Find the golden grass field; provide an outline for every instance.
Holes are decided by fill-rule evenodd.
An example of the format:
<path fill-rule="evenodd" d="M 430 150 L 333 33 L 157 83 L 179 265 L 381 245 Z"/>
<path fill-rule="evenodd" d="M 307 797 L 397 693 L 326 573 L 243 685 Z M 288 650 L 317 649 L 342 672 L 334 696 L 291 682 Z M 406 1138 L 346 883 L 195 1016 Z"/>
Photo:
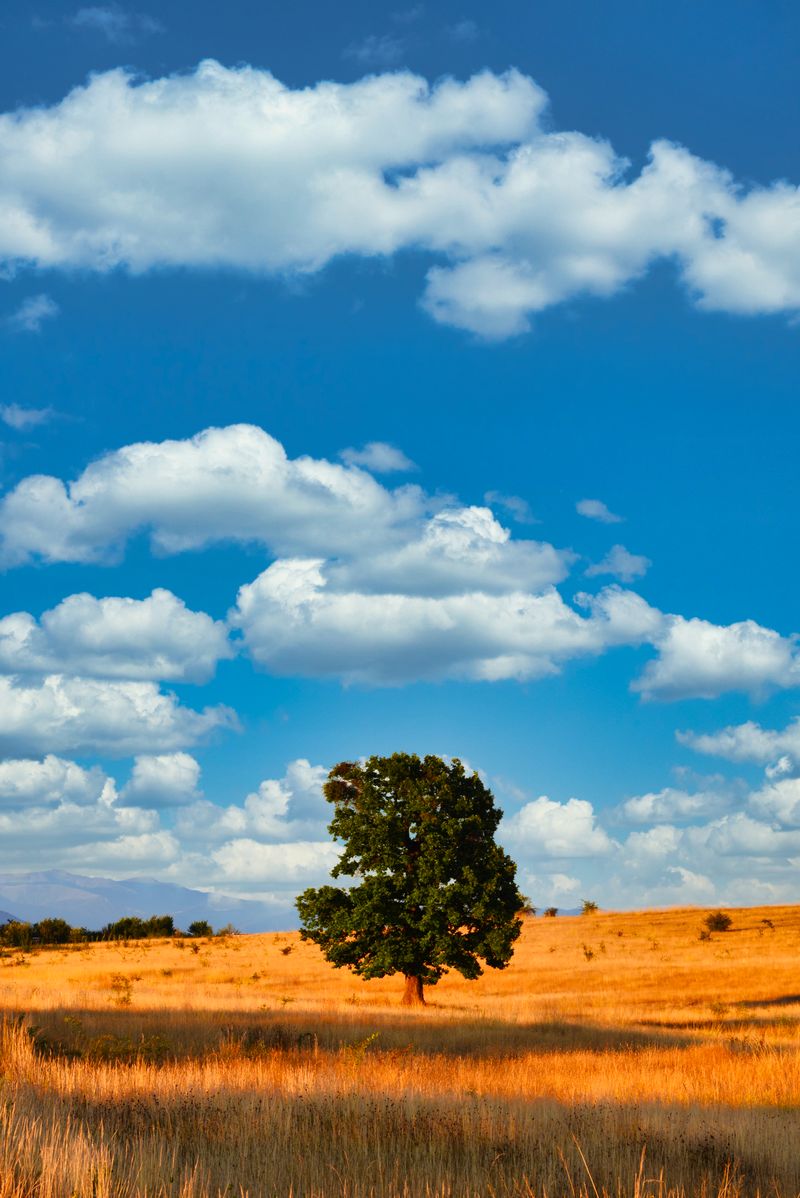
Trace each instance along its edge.
<path fill-rule="evenodd" d="M 527 920 L 512 965 L 472 983 L 453 975 L 427 991 L 426 1008 L 401 1009 L 402 978 L 365 982 L 327 965 L 316 948 L 291 934 L 89 945 L 24 953 L 6 950 L 0 961 L 0 1005 L 4 1014 L 0 1060 L 0 1198 L 167 1198 L 358 1198 L 504 1196 L 767 1196 L 793 1198 L 800 1193 L 800 907 L 734 909 L 732 929 L 700 941 L 704 912 L 698 909 Z"/>

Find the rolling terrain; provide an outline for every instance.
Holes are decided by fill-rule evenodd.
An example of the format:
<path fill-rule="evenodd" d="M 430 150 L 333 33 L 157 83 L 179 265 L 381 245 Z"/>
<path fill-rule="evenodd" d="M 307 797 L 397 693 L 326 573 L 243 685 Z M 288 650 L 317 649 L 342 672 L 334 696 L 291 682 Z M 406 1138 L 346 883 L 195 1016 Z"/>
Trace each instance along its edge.
<path fill-rule="evenodd" d="M 701 909 L 582 916 L 571 920 L 528 918 L 511 967 L 471 983 L 452 975 L 427 992 L 428 1006 L 411 1012 L 400 1007 L 401 978 L 365 982 L 331 967 L 295 933 L 83 945 L 25 953 L 6 949 L 0 961 L 0 1002 L 4 1015 L 0 1069 L 0 1198 L 218 1198 L 223 1194 L 259 1198 L 354 1198 L 603 1195 L 794 1198 L 800 1191 L 800 1162 L 796 1148 L 800 1097 L 800 907 L 733 909 L 731 930 L 707 935 Z"/>

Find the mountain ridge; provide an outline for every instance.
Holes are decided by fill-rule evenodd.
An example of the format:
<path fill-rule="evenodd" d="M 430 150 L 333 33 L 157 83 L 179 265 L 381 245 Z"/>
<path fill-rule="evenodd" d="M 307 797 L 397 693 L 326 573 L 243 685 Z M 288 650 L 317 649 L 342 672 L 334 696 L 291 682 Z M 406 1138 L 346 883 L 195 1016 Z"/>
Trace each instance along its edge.
<path fill-rule="evenodd" d="M 77 874 L 59 869 L 22 873 L 0 872 L 0 923 L 15 918 L 31 922 L 54 916 L 63 918 L 72 925 L 96 929 L 125 916 L 148 918 L 154 914 L 171 914 L 177 927 L 184 928 L 196 920 L 206 920 L 217 928 L 231 923 L 244 932 L 291 930 L 299 925 L 293 906 L 277 901 L 271 902 L 207 893 L 149 877 L 119 879 Z M 5 908 L 16 911 L 16 916 L 8 915 Z"/>

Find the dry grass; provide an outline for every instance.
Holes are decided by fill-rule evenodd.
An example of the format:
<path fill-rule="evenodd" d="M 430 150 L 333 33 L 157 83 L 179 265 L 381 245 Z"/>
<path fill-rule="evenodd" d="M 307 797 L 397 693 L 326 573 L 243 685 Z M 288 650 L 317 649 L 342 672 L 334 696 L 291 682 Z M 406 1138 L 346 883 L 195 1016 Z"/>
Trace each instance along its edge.
<path fill-rule="evenodd" d="M 141 942 L 6 954 L 0 960 L 0 1008 L 7 1013 L 0 1051 L 0 1198 L 217 1197 L 352 1198 L 583 1195 L 792 1197 L 800 1194 L 800 908 L 735 910 L 732 930 L 701 942 L 701 910 L 528 920 L 512 967 L 472 983 L 450 976 L 429 993 L 430 1005 L 420 1013 L 401 1009 L 398 979 L 367 983 L 327 966 L 315 948 L 288 934 L 193 942 Z"/>

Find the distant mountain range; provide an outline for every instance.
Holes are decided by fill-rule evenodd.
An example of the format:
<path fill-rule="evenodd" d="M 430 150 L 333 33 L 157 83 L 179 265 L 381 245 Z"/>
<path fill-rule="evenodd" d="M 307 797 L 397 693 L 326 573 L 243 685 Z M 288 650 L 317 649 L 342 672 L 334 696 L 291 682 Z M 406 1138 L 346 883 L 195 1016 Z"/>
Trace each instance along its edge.
<path fill-rule="evenodd" d="M 173 916 L 177 928 L 185 929 L 195 920 L 207 920 L 215 929 L 231 923 L 244 933 L 295 929 L 299 922 L 293 906 L 215 895 L 148 878 L 133 878 L 121 880 L 79 875 L 57 870 L 18 874 L 0 873 L 0 925 L 13 918 L 31 922 L 50 917 L 61 917 L 72 925 L 96 929 L 126 916 L 136 916 L 145 919 L 153 915 L 169 914 Z M 559 909 L 559 916 L 580 915 L 580 908 Z"/>
<path fill-rule="evenodd" d="M 183 929 L 196 920 L 207 920 L 215 929 L 233 923 L 241 932 L 258 932 L 272 930 L 287 930 L 299 926 L 294 907 L 207 893 L 148 878 L 112 879 L 79 875 L 57 870 L 18 874 L 0 873 L 0 907 L 15 911 L 14 917 L 0 909 L 0 924 L 12 918 L 33 922 L 48 917 L 61 917 L 72 925 L 96 929 L 125 916 L 148 918 L 153 915 L 168 914 L 173 916 L 176 926 Z"/>

